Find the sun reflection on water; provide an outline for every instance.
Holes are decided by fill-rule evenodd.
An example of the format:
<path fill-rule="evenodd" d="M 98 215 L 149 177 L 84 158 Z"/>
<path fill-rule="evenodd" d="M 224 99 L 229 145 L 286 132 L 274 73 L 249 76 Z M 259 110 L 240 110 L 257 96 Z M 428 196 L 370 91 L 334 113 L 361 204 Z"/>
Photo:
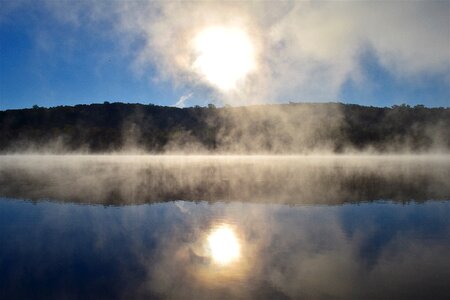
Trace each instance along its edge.
<path fill-rule="evenodd" d="M 209 234 L 207 238 L 207 241 L 211 256 L 214 262 L 220 265 L 227 265 L 240 259 L 241 251 L 241 247 L 238 239 L 232 227 L 228 225 L 224 224 L 214 228 Z"/>

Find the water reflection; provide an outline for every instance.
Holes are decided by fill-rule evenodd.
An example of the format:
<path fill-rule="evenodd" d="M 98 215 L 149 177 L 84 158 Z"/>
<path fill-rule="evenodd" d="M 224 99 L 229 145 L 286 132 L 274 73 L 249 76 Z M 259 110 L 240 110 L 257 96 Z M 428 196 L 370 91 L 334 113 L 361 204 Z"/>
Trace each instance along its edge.
<path fill-rule="evenodd" d="M 208 245 L 210 254 L 214 262 L 220 265 L 227 265 L 231 263 L 235 262 L 240 258 L 241 246 L 236 234 L 232 228 L 227 224 L 221 224 L 221 225 L 214 227 L 208 235 L 207 240 Z"/>
<path fill-rule="evenodd" d="M 227 156 L 210 157 L 192 156 L 23 156 L 0 156 L 0 196 L 31 199 L 36 201 L 48 199 L 67 202 L 120 205 L 169 201 L 176 199 L 197 201 L 202 200 L 213 202 L 222 201 L 239 201 L 265 203 L 308 204 L 332 204 L 353 203 L 383 199 L 388 199 L 404 203 L 411 201 L 425 201 L 429 199 L 437 199 L 446 200 L 450 198 L 450 186 L 447 181 L 450 176 L 450 156 L 316 156 L 257 156 L 253 157 Z"/>
<path fill-rule="evenodd" d="M 449 164 L 447 160 L 410 160 L 398 161 L 382 159 L 356 162 L 347 160 L 313 161 L 286 159 L 246 162 L 234 159 L 230 161 L 195 161 L 167 163 L 94 160 L 88 157 L 63 163 L 59 158 L 49 158 L 45 165 L 18 163 L 8 160 L 0 168 L 0 299 L 292 299 L 325 299 L 334 298 L 357 299 L 447 299 L 450 295 L 450 189 L 448 181 Z M 195 201 L 172 201 L 184 197 L 202 196 Z M 224 188 L 219 184 L 224 177 L 229 178 Z M 186 175 L 188 165 L 191 177 Z"/>
<path fill-rule="evenodd" d="M 450 201 L 429 201 L 423 204 L 402 205 L 391 202 L 379 202 L 356 205 L 330 206 L 298 206 L 236 203 L 178 202 L 119 207 L 110 207 L 39 202 L 35 204 L 23 201 L 2 199 L 0 203 L 0 272 L 2 279 L 0 289 L 5 299 L 20 298 L 49 298 L 190 299 L 234 299 L 371 298 L 446 298 L 450 293 L 450 260 L 448 254 L 450 247 Z M 205 250 L 209 235 L 226 219 L 231 226 L 240 245 L 240 254 L 238 259 L 226 265 L 216 263 Z"/>

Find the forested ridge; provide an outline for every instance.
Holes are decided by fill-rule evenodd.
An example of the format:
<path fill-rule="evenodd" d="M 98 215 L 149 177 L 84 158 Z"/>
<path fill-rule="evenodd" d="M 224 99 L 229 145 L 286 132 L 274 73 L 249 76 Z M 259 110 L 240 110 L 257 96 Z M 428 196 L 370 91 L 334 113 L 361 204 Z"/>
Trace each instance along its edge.
<path fill-rule="evenodd" d="M 106 103 L 100 104 L 61 106 L 50 108 L 36 107 L 25 109 L 0 111 L 0 148 L 1 152 L 40 151 L 48 150 L 57 152 L 72 151 L 101 152 L 120 151 L 135 149 L 156 153 L 167 151 L 190 151 L 264 153 L 305 153 L 315 151 L 327 151 L 336 152 L 370 150 L 385 152 L 397 152 L 404 151 L 421 152 L 434 150 L 445 151 L 450 150 L 450 108 L 428 108 L 421 105 L 412 107 L 407 105 L 380 108 L 338 103 L 295 103 L 216 108 L 216 106 L 180 108 L 154 105 L 115 103 Z"/>

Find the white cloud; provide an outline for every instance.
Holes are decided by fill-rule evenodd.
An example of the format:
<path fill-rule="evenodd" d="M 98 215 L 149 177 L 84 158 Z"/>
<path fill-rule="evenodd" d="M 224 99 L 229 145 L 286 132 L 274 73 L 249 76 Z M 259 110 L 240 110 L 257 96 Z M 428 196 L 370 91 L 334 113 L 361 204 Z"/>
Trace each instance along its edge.
<path fill-rule="evenodd" d="M 424 74 L 449 74 L 450 29 L 449 2 L 429 1 L 412 1 L 372 2 L 366 1 L 326 2 L 304 1 L 279 4 L 274 2 L 208 2 L 153 3 L 142 10 L 130 9 L 129 4 L 121 16 L 124 27 L 133 32 L 142 34 L 148 42 L 138 58 L 139 65 L 153 64 L 157 66 L 161 77 L 183 85 L 206 85 L 191 69 L 192 53 L 189 48 L 192 37 L 197 31 L 206 26 L 240 26 L 250 33 L 258 50 L 258 72 L 250 76 L 238 91 L 220 96 L 224 101 L 241 103 L 282 100 L 289 98 L 327 101 L 336 99 L 342 86 L 349 78 L 362 81 L 360 59 L 362 52 L 368 48 L 378 55 L 380 63 L 395 76 L 413 80 Z"/>
<path fill-rule="evenodd" d="M 127 48 L 134 59 L 133 68 L 138 73 L 155 75 L 152 70 L 157 69 L 157 80 L 168 80 L 176 86 L 186 86 L 195 91 L 211 86 L 193 70 L 192 39 L 198 31 L 210 26 L 231 26 L 243 28 L 252 38 L 257 54 L 257 71 L 249 75 L 236 91 L 226 94 L 217 92 L 216 97 L 226 102 L 242 104 L 246 103 L 292 99 L 314 101 L 336 100 L 344 83 L 349 79 L 364 83 L 361 68 L 361 57 L 368 48 L 377 55 L 380 64 L 394 76 L 413 83 L 425 75 L 442 75 L 450 80 L 450 1 L 444 1 L 290 1 L 285 2 L 265 1 L 232 2 L 216 1 L 145 2 L 139 1 L 118 1 L 113 3 L 78 1 L 69 5 L 55 5 L 53 1 L 47 1 L 49 8 L 54 11 L 57 17 L 76 25 L 108 21 L 112 22 L 112 30 L 121 45 L 135 45 L 134 40 L 144 40 L 144 46 L 136 48 Z"/>

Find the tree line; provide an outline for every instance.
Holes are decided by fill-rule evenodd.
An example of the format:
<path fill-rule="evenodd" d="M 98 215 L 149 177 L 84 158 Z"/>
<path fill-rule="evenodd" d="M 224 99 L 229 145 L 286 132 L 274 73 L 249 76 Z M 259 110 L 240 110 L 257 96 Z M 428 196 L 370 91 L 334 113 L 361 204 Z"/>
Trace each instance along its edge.
<path fill-rule="evenodd" d="M 447 152 L 450 148 L 450 108 L 429 108 L 419 105 L 413 107 L 406 105 L 387 107 L 370 107 L 351 104 L 333 103 L 296 103 L 217 108 L 213 105 L 184 108 L 138 104 L 112 103 L 106 102 L 101 104 L 66 106 L 47 108 L 35 106 L 29 109 L 8 110 L 0 111 L 0 152 L 41 151 L 49 150 L 57 152 L 74 151 L 99 152 L 122 151 L 134 149 L 155 153 L 170 151 L 194 152 L 198 151 L 217 152 L 262 153 L 306 153 L 318 151 L 341 153 L 346 151 L 411 152 L 423 152 L 435 150 Z"/>

